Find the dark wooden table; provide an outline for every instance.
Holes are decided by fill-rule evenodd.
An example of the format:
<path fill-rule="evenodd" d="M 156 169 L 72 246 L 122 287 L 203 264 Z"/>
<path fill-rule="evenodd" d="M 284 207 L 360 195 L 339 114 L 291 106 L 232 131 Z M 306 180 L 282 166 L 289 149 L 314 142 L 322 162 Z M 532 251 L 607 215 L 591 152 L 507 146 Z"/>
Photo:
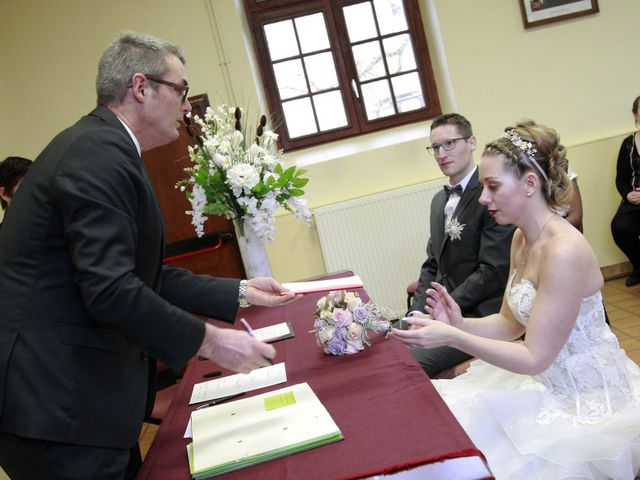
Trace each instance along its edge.
<path fill-rule="evenodd" d="M 336 356 L 325 355 L 311 333 L 315 303 L 323 294 L 309 294 L 294 304 L 276 308 L 253 307 L 239 311 L 255 329 L 288 320 L 292 325 L 296 337 L 273 344 L 278 351 L 275 362 L 286 362 L 287 383 L 246 393 L 253 395 L 306 381 L 327 409 L 344 435 L 345 440 L 223 475 L 224 480 L 248 479 L 275 480 L 380 478 L 409 479 L 419 478 L 476 479 L 492 478 L 483 458 L 441 399 L 420 367 L 404 345 L 379 333 L 373 336 L 373 346 L 354 355 Z M 188 405 L 193 385 L 206 380 L 202 374 L 219 368 L 211 362 L 194 358 L 188 365 L 174 400 L 155 438 L 137 478 L 141 480 L 190 479 L 186 449 L 189 440 L 183 437 L 190 414 L 195 407 Z M 366 299 L 366 293 L 360 288 L 359 294 Z M 242 328 L 238 321 L 235 328 Z"/>

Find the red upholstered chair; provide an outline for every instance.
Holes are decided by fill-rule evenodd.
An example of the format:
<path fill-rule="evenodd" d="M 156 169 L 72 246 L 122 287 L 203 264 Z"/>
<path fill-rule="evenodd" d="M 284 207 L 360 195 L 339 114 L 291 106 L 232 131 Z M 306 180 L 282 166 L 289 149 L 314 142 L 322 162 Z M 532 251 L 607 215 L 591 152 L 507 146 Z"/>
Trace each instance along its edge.
<path fill-rule="evenodd" d="M 156 366 L 158 381 L 158 389 L 156 393 L 155 401 L 153 409 L 150 415 L 146 420 L 149 423 L 159 425 L 162 421 L 176 393 L 178 385 L 176 383 L 176 375 L 171 371 L 167 365 L 159 361 L 158 360 Z"/>
<path fill-rule="evenodd" d="M 407 286 L 407 309 L 411 308 L 411 304 L 412 298 L 415 293 L 417 289 L 418 281 L 413 282 Z"/>
<path fill-rule="evenodd" d="M 146 421 L 153 424 L 160 425 L 166 414 L 170 406 L 177 391 L 178 384 L 174 384 L 156 392 L 155 403 L 152 412 Z"/>

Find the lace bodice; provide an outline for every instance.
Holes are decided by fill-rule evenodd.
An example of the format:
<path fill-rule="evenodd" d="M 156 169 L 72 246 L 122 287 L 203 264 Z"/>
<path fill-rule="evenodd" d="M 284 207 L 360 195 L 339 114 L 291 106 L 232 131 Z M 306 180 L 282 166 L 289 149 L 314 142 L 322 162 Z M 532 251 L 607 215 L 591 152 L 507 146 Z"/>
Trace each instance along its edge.
<path fill-rule="evenodd" d="M 581 423 L 594 423 L 622 410 L 635 401 L 633 391 L 627 371 L 628 365 L 624 352 L 620 349 L 617 339 L 605 322 L 601 292 L 597 292 L 591 296 L 583 298 L 575 325 L 567 341 L 550 367 L 540 374 L 532 377 L 538 382 L 534 388 L 541 388 L 545 393 L 542 409 L 538 417 L 538 422 L 549 423 L 559 418 L 569 418 Z M 515 318 L 526 327 L 535 301 L 536 291 L 534 284 L 524 279 L 515 284 L 512 283 L 516 272 L 514 269 L 507 287 L 507 298 L 508 304 Z"/>

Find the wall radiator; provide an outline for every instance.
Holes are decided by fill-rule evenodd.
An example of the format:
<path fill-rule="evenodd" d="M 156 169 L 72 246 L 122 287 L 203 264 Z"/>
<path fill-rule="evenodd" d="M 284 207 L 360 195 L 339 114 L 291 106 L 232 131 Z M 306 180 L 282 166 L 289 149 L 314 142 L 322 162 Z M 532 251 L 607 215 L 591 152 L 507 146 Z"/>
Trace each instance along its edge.
<path fill-rule="evenodd" d="M 429 237 L 429 211 L 432 198 L 446 181 L 441 179 L 326 206 L 313 210 L 315 218 L 327 273 L 347 269 L 360 276 L 371 299 L 380 305 L 397 311 L 401 316 L 406 310 L 407 286 L 419 278 L 420 268 L 426 257 L 426 244 Z"/>

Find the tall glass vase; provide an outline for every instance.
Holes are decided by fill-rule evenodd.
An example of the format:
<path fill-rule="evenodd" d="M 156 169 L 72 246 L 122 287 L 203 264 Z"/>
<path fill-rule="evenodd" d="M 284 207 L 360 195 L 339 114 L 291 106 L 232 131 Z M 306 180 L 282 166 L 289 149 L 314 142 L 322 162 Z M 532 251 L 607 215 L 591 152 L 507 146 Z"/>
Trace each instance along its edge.
<path fill-rule="evenodd" d="M 263 277 L 265 276 L 272 277 L 272 272 L 265 244 L 261 241 L 253 230 L 246 221 L 240 220 L 234 220 L 234 225 L 237 239 L 247 278 Z"/>

